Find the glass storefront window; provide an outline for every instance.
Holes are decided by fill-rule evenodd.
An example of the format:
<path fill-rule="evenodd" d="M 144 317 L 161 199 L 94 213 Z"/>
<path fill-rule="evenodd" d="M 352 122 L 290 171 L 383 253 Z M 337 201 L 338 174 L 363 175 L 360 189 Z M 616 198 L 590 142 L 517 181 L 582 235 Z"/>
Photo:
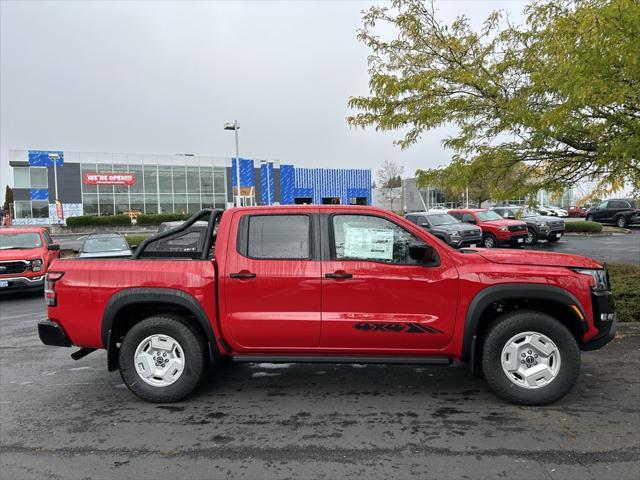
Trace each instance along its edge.
<path fill-rule="evenodd" d="M 134 185 L 130 187 L 130 193 L 144 193 L 143 186 L 143 170 L 142 165 L 129 165 L 129 172 L 134 173 L 135 175 L 135 181 Z M 131 201 L 133 202 L 133 198 Z"/>
<path fill-rule="evenodd" d="M 102 202 L 102 195 L 107 195 L 112 196 L 114 187 L 110 185 L 98 185 L 98 191 L 101 196 L 101 204 Z M 113 169 L 113 164 L 97 164 L 98 172 L 103 173 L 110 173 Z M 111 204 L 113 204 L 113 198 L 111 198 Z"/>
<path fill-rule="evenodd" d="M 32 218 L 31 203 L 30 201 L 14 201 L 14 210 L 15 218 Z"/>
<path fill-rule="evenodd" d="M 145 194 L 145 214 L 158 214 L 158 201 L 157 194 Z M 146 186 L 146 168 L 145 170 L 145 188 Z"/>
<path fill-rule="evenodd" d="M 148 195 L 148 194 L 157 193 L 157 165 L 144 165 L 144 193 Z M 157 203 L 157 197 L 156 199 L 156 205 Z M 156 207 L 157 210 L 157 204 Z"/>
<path fill-rule="evenodd" d="M 93 173 L 97 172 L 96 164 L 92 163 L 86 164 L 81 164 L 81 174 L 88 173 Z M 82 189 L 83 194 L 95 194 L 98 190 L 96 185 L 88 185 L 84 184 L 84 179 L 80 180 L 83 182 Z"/>
<path fill-rule="evenodd" d="M 115 210 L 116 214 L 122 214 L 129 210 L 129 194 L 115 194 Z"/>
<path fill-rule="evenodd" d="M 225 167 L 214 167 L 214 193 L 226 193 L 226 171 Z"/>
<path fill-rule="evenodd" d="M 164 214 L 169 213 L 173 213 L 173 196 L 171 195 L 165 195 L 161 194 L 160 197 L 160 213 Z"/>
<path fill-rule="evenodd" d="M 171 166 L 158 166 L 158 176 L 159 194 L 173 194 L 172 181 L 172 170 Z"/>
<path fill-rule="evenodd" d="M 91 194 L 83 193 L 83 215 L 99 215 L 98 204 L 98 194 Z"/>
<path fill-rule="evenodd" d="M 101 216 L 108 215 L 114 215 L 114 204 L 113 195 L 105 195 L 99 194 L 99 212 Z"/>
<path fill-rule="evenodd" d="M 200 174 L 199 167 L 187 167 L 187 192 L 189 195 L 200 192 Z M 199 194 L 198 196 L 198 204 L 199 202 Z"/>
<path fill-rule="evenodd" d="M 32 212 L 33 218 L 49 218 L 49 206 L 48 201 L 32 201 Z"/>
<path fill-rule="evenodd" d="M 142 213 L 144 213 L 144 196 L 140 194 L 131 194 L 130 197 L 130 206 L 131 210 L 138 210 Z"/>
<path fill-rule="evenodd" d="M 173 166 L 173 189 L 174 193 L 186 193 L 186 174 L 184 166 Z"/>
<path fill-rule="evenodd" d="M 31 188 L 30 183 L 29 171 L 29 167 L 14 167 L 14 188 Z M 21 218 L 26 218 L 25 216 Z"/>
<path fill-rule="evenodd" d="M 213 193 L 214 189 L 213 180 L 213 172 L 211 167 L 200 167 L 200 177 L 201 191 L 203 194 L 203 203 L 205 200 L 205 193 Z"/>
<path fill-rule="evenodd" d="M 174 213 L 187 213 L 188 209 L 187 204 L 187 196 L 183 194 L 178 194 L 174 195 Z"/>
<path fill-rule="evenodd" d="M 215 208 L 225 208 L 226 206 L 227 198 L 225 194 L 216 194 L 214 197 L 215 202 L 214 204 Z"/>
<path fill-rule="evenodd" d="M 127 186 L 114 186 L 114 191 L 116 195 L 119 194 L 128 194 L 129 192 L 129 187 Z M 115 165 L 114 163 L 113 170 L 115 172 L 128 172 L 128 166 L 126 165 Z M 116 200 L 116 205 L 117 203 L 117 198 Z"/>
<path fill-rule="evenodd" d="M 47 168 L 43 167 L 33 167 L 29 169 L 30 171 L 30 182 L 31 188 L 42 189 L 48 189 L 48 179 Z"/>

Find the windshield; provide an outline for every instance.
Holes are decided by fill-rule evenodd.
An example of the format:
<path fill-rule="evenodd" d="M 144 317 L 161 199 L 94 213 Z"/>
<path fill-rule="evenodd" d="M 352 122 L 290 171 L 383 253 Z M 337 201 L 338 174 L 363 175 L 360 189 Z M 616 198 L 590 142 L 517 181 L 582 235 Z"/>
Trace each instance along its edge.
<path fill-rule="evenodd" d="M 38 233 L 4 233 L 0 235 L 0 250 L 19 249 L 27 249 L 42 247 L 41 237 Z"/>
<path fill-rule="evenodd" d="M 124 238 L 115 236 L 108 237 L 96 237 L 85 240 L 82 251 L 86 253 L 108 252 L 128 250 L 129 246 Z"/>
<path fill-rule="evenodd" d="M 482 221 L 502 220 L 503 218 L 495 212 L 493 211 L 479 211 L 481 212 L 476 212 L 477 217 Z"/>
<path fill-rule="evenodd" d="M 430 223 L 434 226 L 446 225 L 459 223 L 457 219 L 448 214 L 438 214 L 436 215 L 430 215 L 427 217 Z"/>
<path fill-rule="evenodd" d="M 540 214 L 536 211 L 532 210 L 528 209 L 530 210 L 523 210 L 521 216 L 523 218 L 533 217 L 536 216 L 540 216 Z"/>

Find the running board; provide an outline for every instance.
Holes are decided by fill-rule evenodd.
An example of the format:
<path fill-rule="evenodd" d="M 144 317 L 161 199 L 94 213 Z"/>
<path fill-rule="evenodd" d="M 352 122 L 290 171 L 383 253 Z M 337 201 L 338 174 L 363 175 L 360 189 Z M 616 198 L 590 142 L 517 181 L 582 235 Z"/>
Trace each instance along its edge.
<path fill-rule="evenodd" d="M 449 365 L 454 361 L 450 358 L 444 357 L 432 357 L 422 356 L 414 357 L 392 356 L 343 356 L 321 355 L 319 356 L 307 355 L 294 356 L 290 355 L 235 355 L 230 357 L 233 362 L 242 363 L 324 363 L 347 364 L 388 364 L 411 365 Z"/>

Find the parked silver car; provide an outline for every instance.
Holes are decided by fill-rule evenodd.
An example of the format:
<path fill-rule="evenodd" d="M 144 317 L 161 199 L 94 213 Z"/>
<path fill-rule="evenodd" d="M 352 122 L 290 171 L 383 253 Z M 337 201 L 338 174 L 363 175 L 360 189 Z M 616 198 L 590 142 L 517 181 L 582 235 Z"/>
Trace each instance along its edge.
<path fill-rule="evenodd" d="M 100 233 L 98 234 L 92 234 L 85 237 L 82 245 L 79 251 L 78 258 L 124 258 L 129 257 L 133 254 L 127 241 L 123 235 L 116 233 Z"/>

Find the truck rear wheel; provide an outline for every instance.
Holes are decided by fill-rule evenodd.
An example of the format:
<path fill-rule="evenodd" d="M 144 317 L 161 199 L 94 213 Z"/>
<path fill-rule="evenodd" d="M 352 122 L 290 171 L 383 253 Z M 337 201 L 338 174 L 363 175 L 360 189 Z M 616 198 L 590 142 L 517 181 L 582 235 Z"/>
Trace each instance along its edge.
<path fill-rule="evenodd" d="M 580 354 L 577 343 L 570 331 L 562 324 L 551 316 L 536 311 L 516 311 L 505 314 L 491 326 L 484 340 L 482 355 L 482 366 L 485 377 L 489 385 L 498 396 L 513 403 L 524 405 L 544 405 L 558 400 L 571 390 L 578 378 L 580 367 Z"/>
<path fill-rule="evenodd" d="M 124 337 L 119 354 L 120 373 L 125 384 L 136 396 L 151 402 L 173 402 L 181 400 L 192 392 L 199 382 L 206 367 L 205 356 L 205 346 L 200 334 L 182 318 L 168 314 L 150 317 L 133 326 Z"/>

